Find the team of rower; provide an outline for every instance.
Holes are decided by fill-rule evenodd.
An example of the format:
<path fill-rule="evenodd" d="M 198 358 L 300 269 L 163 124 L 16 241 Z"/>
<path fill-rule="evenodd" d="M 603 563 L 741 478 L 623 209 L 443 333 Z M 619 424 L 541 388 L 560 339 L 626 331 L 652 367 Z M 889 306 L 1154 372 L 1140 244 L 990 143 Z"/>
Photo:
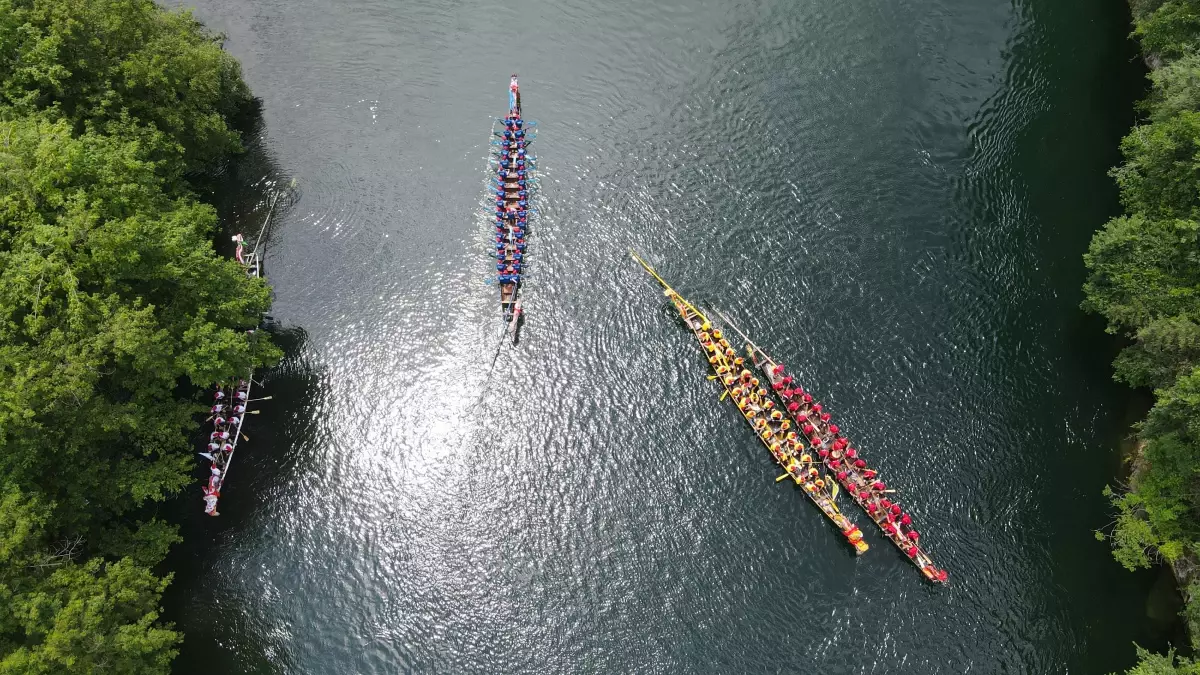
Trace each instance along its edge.
<path fill-rule="evenodd" d="M 883 531 L 930 579 L 945 581 L 948 572 L 936 568 L 919 546 L 920 533 L 913 528 L 911 516 L 888 496 L 892 492 L 880 478 L 877 471 L 868 467 L 866 462 L 832 421 L 830 414 L 787 374 L 783 365 L 767 361 L 763 368 L 771 382 L 772 390 L 784 403 L 790 417 L 795 423 L 812 449 L 850 495 L 870 516 Z M 748 347 L 748 352 L 753 359 L 754 351 Z"/>
<path fill-rule="evenodd" d="M 777 410 L 769 394 L 745 367 L 744 359 L 738 356 L 720 329 L 714 329 L 709 323 L 690 311 L 688 306 L 672 289 L 665 292 L 691 325 L 707 354 L 710 364 L 736 405 L 777 461 L 818 506 L 837 526 L 860 554 L 868 549 L 860 529 L 838 511 L 828 492 L 829 486 L 811 456 L 805 452 L 789 421 Z"/>
<path fill-rule="evenodd" d="M 520 282 L 526 245 L 525 236 L 528 225 L 528 202 L 527 161 L 533 158 L 527 154 L 528 143 L 518 105 L 504 120 L 504 131 L 496 133 L 503 138 L 496 155 L 497 159 L 495 201 L 495 233 L 497 279 L 501 284 Z M 517 92 L 515 76 L 509 90 Z"/>
<path fill-rule="evenodd" d="M 225 472 L 234 449 L 246 410 L 248 399 L 250 384 L 247 380 L 240 380 L 234 388 L 218 386 L 214 396 L 214 404 L 210 410 L 214 429 L 210 435 L 207 451 L 200 454 L 211 461 L 209 478 L 203 489 L 206 515 L 219 516 L 216 509 Z"/>

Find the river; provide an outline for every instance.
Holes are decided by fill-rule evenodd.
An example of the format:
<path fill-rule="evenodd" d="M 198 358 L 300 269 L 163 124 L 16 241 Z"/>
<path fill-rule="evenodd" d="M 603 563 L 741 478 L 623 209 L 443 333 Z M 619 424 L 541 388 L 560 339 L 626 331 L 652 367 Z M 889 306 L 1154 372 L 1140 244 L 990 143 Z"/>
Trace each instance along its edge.
<path fill-rule="evenodd" d="M 1111 518 L 1101 490 L 1119 471 L 1114 449 L 1129 424 L 1129 393 L 1110 381 L 1111 339 L 1079 309 L 1083 254 L 1092 231 L 1119 209 L 1107 171 L 1143 85 L 1120 1 L 1015 2 L 642 2 L 195 0 L 197 18 L 224 34 L 263 107 L 263 121 L 217 199 L 231 231 L 257 232 L 271 195 L 294 179 L 265 247 L 289 358 L 263 377 L 268 400 L 249 424 L 217 519 L 204 519 L 191 499 L 166 614 L 187 635 L 178 673 L 615 672 L 1104 673 L 1133 663 L 1133 641 L 1161 649 L 1168 628 L 1145 603 L 1155 575 L 1123 572 L 1091 533 Z M 774 482 L 777 467 L 705 375 L 705 363 L 651 279 L 626 256 L 638 248 L 681 293 L 722 309 L 800 376 L 901 495 L 951 584 L 933 588 L 872 529 L 870 553 L 858 559 L 794 487 Z M 531 232 L 522 343 L 502 350 L 488 379 L 500 317 L 489 271 L 485 184 L 490 118 L 503 112 L 511 72 L 520 73 L 526 116 L 539 120 L 540 187 Z"/>

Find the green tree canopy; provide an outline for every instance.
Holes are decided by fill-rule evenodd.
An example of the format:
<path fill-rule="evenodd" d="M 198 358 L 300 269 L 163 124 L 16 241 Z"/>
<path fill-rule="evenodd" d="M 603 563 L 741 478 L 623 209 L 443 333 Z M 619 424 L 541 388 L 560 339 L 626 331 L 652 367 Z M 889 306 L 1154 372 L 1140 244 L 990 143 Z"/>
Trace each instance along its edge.
<path fill-rule="evenodd" d="M 235 62 L 188 13 L 166 11 L 149 0 L 0 0 L 0 673 L 167 673 L 181 636 L 159 620 L 160 594 L 170 579 L 152 572 L 179 537 L 174 526 L 153 517 L 152 504 L 178 494 L 196 463 L 186 438 L 204 407 L 197 392 L 275 361 L 280 353 L 262 334 L 249 334 L 271 302 L 265 282 L 247 277 L 239 264 L 216 255 L 211 242 L 218 230 L 215 211 L 194 197 L 184 177 L 217 166 L 242 146 L 230 122 L 251 100 Z"/>
<path fill-rule="evenodd" d="M 46 110 L 71 123 L 75 132 L 91 131 L 110 132 L 112 124 L 122 128 L 132 122 L 162 131 L 167 142 L 152 149 L 161 154 L 173 153 L 184 160 L 183 165 L 165 164 L 162 169 L 204 170 L 241 147 L 239 137 L 226 123 L 245 107 L 251 97 L 242 79 L 238 62 L 218 47 L 220 39 L 203 28 L 188 12 L 165 12 L 151 0 L 96 0 L 85 2 L 64 2 L 60 0 L 0 0 L 0 100 L 21 114 Z"/>

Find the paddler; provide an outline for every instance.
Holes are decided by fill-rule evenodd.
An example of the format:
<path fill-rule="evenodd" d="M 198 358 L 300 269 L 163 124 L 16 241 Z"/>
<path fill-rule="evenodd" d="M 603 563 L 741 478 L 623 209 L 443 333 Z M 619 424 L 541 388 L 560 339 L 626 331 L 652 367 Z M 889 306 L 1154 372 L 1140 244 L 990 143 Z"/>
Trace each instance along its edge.
<path fill-rule="evenodd" d="M 208 486 L 204 486 L 204 491 L 205 513 L 212 516 L 219 516 L 219 514 L 216 510 L 217 503 L 219 498 L 219 491 Z"/>

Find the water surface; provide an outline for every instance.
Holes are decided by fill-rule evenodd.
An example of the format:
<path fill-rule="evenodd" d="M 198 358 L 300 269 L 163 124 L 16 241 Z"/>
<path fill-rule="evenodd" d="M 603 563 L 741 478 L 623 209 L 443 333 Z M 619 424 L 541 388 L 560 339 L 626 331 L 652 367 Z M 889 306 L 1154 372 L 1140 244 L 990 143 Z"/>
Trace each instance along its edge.
<path fill-rule="evenodd" d="M 288 361 L 264 377 L 272 400 L 252 422 L 218 522 L 193 517 L 179 552 L 169 614 L 188 635 L 178 672 L 395 673 L 551 672 L 1098 673 L 1129 665 L 1134 641 L 1160 646 L 1142 606 L 1150 580 L 1122 572 L 1090 533 L 1109 519 L 1100 490 L 1115 471 L 1125 392 L 1109 382 L 1110 343 L 1078 310 L 1082 253 L 1092 230 L 1117 208 L 1106 170 L 1129 121 L 1139 75 L 1121 3 L 867 2 L 527 2 L 198 0 L 197 16 L 223 33 L 264 105 L 264 122 L 224 201 L 231 229 L 258 229 L 268 183 L 298 182 L 266 248 L 277 318 L 291 327 Z M 793 367 L 901 494 L 952 584 L 932 588 L 873 530 L 870 554 L 858 559 L 795 488 L 773 483 L 776 467 L 705 374 L 705 364 L 654 284 L 625 254 L 635 246 L 688 298 L 729 311 L 756 340 Z M 531 233 L 522 344 L 502 351 L 489 378 L 500 313 L 489 278 L 486 164 L 491 117 L 504 111 L 509 73 L 521 73 L 526 115 L 540 120 L 541 189 Z"/>

